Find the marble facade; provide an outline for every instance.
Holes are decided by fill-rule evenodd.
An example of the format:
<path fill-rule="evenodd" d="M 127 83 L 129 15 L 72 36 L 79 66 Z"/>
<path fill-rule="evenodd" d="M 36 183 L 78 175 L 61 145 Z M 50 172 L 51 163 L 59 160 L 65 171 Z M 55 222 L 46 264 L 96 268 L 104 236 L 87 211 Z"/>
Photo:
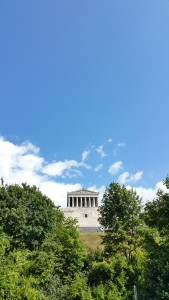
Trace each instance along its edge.
<path fill-rule="evenodd" d="M 98 231 L 100 230 L 100 225 L 98 221 L 99 215 L 98 209 L 99 205 L 98 201 L 99 197 L 99 193 L 97 192 L 90 191 L 85 189 L 83 189 L 76 191 L 67 193 L 67 206 L 63 211 L 66 217 L 69 217 L 76 218 L 78 222 L 79 228 L 79 230 L 83 232 Z"/>

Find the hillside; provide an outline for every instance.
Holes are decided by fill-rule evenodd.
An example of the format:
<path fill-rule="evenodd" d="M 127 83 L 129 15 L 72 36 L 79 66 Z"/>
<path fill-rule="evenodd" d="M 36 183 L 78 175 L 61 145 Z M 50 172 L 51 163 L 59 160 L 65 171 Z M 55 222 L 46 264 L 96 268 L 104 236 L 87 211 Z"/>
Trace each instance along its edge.
<path fill-rule="evenodd" d="M 80 238 L 87 249 L 89 248 L 94 249 L 100 248 L 103 249 L 103 245 L 101 245 L 101 235 L 102 237 L 104 233 L 98 232 L 90 232 L 86 233 L 80 233 Z"/>

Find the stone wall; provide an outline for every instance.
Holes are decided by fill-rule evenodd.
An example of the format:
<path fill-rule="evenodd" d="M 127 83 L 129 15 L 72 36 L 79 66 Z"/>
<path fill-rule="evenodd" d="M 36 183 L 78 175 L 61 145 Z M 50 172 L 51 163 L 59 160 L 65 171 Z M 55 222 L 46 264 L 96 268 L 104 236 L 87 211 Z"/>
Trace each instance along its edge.
<path fill-rule="evenodd" d="M 90 231 L 98 231 L 100 227 L 100 225 L 98 221 L 99 216 L 98 207 L 98 199 L 99 193 L 97 192 L 87 190 L 83 188 L 83 189 L 77 191 L 69 192 L 67 194 L 67 208 L 62 209 L 63 213 L 64 213 L 65 217 L 70 217 L 76 219 L 77 219 L 80 230 L 81 231 L 85 232 Z"/>
<path fill-rule="evenodd" d="M 68 207 L 62 210 L 64 213 L 66 217 L 70 217 L 75 218 L 79 221 L 78 222 L 79 227 L 100 227 L 100 225 L 98 221 L 99 214 L 98 209 L 98 207 L 92 207 L 76 208 Z"/>

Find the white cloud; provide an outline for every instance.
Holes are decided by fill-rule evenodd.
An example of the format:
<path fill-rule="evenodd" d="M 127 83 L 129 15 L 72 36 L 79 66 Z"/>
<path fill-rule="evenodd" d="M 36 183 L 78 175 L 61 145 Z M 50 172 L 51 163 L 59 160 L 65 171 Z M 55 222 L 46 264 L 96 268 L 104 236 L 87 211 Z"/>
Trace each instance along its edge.
<path fill-rule="evenodd" d="M 103 197 L 103 195 L 105 191 L 106 187 L 103 185 L 97 188 L 96 187 L 95 185 L 88 187 L 88 189 L 95 192 L 99 192 L 99 206 L 101 203 L 101 201 Z"/>
<path fill-rule="evenodd" d="M 26 155 L 18 157 L 18 159 L 16 163 L 16 164 L 18 167 L 19 168 L 28 170 L 32 169 L 30 170 L 40 170 L 42 165 L 44 161 L 45 160 L 41 157 L 36 156 L 33 154 L 26 154 Z"/>
<path fill-rule="evenodd" d="M 127 189 L 133 189 L 142 199 L 142 204 L 144 205 L 147 201 L 151 201 L 156 198 L 156 194 L 159 189 L 160 189 L 165 192 L 167 192 L 167 190 L 165 186 L 161 180 L 159 183 L 158 181 L 154 188 L 146 188 L 139 186 L 141 187 L 134 187 L 130 185 L 126 186 Z M 101 186 L 97 188 L 96 188 L 95 184 L 94 186 L 91 186 L 87 189 L 94 191 L 99 192 L 99 206 L 101 203 L 101 201 L 106 188 L 105 186 Z"/>
<path fill-rule="evenodd" d="M 41 183 L 39 187 L 42 192 L 43 193 L 53 200 L 55 204 L 60 206 L 62 207 L 66 207 L 67 203 L 66 204 L 67 198 L 67 191 L 71 192 L 72 191 L 81 189 L 83 187 L 79 184 L 68 184 L 57 182 L 52 181 L 48 180 L 48 181 L 41 182 Z"/>
<path fill-rule="evenodd" d="M 129 178 L 129 173 L 127 172 L 125 172 L 119 176 L 118 181 L 120 184 L 125 184 L 127 180 L 128 176 Z"/>
<path fill-rule="evenodd" d="M 156 194 L 159 189 L 160 189 L 165 192 L 169 192 L 168 191 L 162 181 L 159 182 L 158 181 L 154 188 L 146 188 L 139 186 L 141 187 L 134 187 L 130 185 L 126 186 L 127 189 L 133 189 L 142 199 L 142 204 L 144 205 L 147 201 L 151 201 L 156 198 Z M 95 184 L 94 186 L 90 186 L 89 189 L 90 190 L 94 191 L 99 192 L 99 206 L 101 203 L 101 201 L 106 188 L 105 186 L 101 186 L 97 188 L 96 188 Z"/>
<path fill-rule="evenodd" d="M 118 181 L 120 184 L 124 184 L 128 183 L 133 182 L 133 183 L 138 181 L 141 180 L 143 173 L 142 171 L 138 171 L 140 172 L 136 172 L 133 176 L 132 173 L 130 176 L 129 172 L 125 172 L 119 176 Z"/>
<path fill-rule="evenodd" d="M 120 147 L 125 147 L 126 145 L 124 142 L 122 143 L 118 143 L 117 146 Z"/>
<path fill-rule="evenodd" d="M 36 183 L 37 181 L 37 176 L 35 176 L 35 172 L 36 172 L 41 169 L 42 166 L 44 162 L 44 160 L 42 157 L 38 156 L 39 150 L 40 149 L 36 147 L 30 143 L 29 142 L 21 145 L 16 145 L 3 139 L 4 138 L 0 137 L 0 177 L 3 177 L 7 182 L 17 177 L 18 181 L 20 180 L 20 174 L 22 174 L 22 182 L 25 181 L 25 174 L 27 174 L 26 178 L 30 178 L 34 176 L 36 177 Z"/>
<path fill-rule="evenodd" d="M 108 172 L 113 175 L 117 173 L 119 170 L 123 169 L 122 165 L 122 161 L 118 161 L 116 162 L 109 167 Z"/>
<path fill-rule="evenodd" d="M 117 148 L 113 149 L 113 150 L 112 152 L 113 156 L 117 156 L 117 149 L 115 149 Z"/>
<path fill-rule="evenodd" d="M 91 170 L 91 166 L 90 165 L 85 163 L 83 161 L 79 163 L 79 167 L 82 167 L 89 170 L 90 168 Z"/>
<path fill-rule="evenodd" d="M 111 137 L 110 139 L 109 137 L 108 142 L 111 143 L 112 141 Z"/>
<path fill-rule="evenodd" d="M 71 174 L 71 168 L 82 167 L 87 168 L 91 167 L 83 162 L 79 162 L 72 160 L 62 162 L 52 163 L 47 165 L 44 158 L 40 157 L 38 148 L 29 142 L 25 142 L 24 144 L 18 145 L 15 144 L 6 140 L 2 137 L 0 137 L 0 178 L 3 178 L 5 183 L 10 184 L 20 184 L 24 182 L 31 185 L 36 185 L 40 190 L 54 201 L 56 205 L 66 206 L 67 191 L 71 191 L 82 188 L 80 184 L 66 184 L 54 181 L 49 178 L 49 175 L 58 174 L 63 174 L 63 172 L 67 172 L 67 176 L 71 176 L 79 175 L 80 171 L 76 169 L 73 170 L 73 174 Z M 44 170 L 47 173 L 43 173 Z"/>
<path fill-rule="evenodd" d="M 96 148 L 96 151 L 100 154 L 101 158 L 105 157 L 106 155 L 106 154 L 103 149 L 104 145 L 100 145 L 100 146 Z"/>
<path fill-rule="evenodd" d="M 64 161 L 60 161 L 49 164 L 45 166 L 42 170 L 43 173 L 50 176 L 63 176 L 63 174 L 65 170 L 69 170 L 74 167 L 78 167 L 79 165 L 79 163 L 77 161 L 73 160 L 66 160 Z"/>
<path fill-rule="evenodd" d="M 159 189 L 165 192 L 167 192 L 168 191 L 166 187 L 163 182 L 164 181 L 159 181 L 156 185 L 156 190 L 160 190 Z"/>
<path fill-rule="evenodd" d="M 95 168 L 94 170 L 97 172 L 103 168 L 103 164 L 98 164 Z"/>
<path fill-rule="evenodd" d="M 83 162 L 78 162 L 74 160 L 64 160 L 66 161 L 61 161 L 50 163 L 43 167 L 42 172 L 47 175 L 50 176 L 59 176 L 64 178 L 67 177 L 71 177 L 69 178 L 75 177 L 82 174 L 81 173 L 79 170 L 75 169 L 80 167 L 84 168 L 89 169 L 91 168 L 91 166 Z"/>
<path fill-rule="evenodd" d="M 85 161 L 88 156 L 90 153 L 90 151 L 84 151 L 82 154 L 82 161 Z"/>
<path fill-rule="evenodd" d="M 143 206 L 147 201 L 151 201 L 156 198 L 156 194 L 159 189 L 160 189 L 165 192 L 167 192 L 167 190 L 165 186 L 161 180 L 159 183 L 158 181 L 154 188 L 145 188 L 141 186 L 139 187 L 132 187 L 129 185 L 126 187 L 129 189 L 133 188 L 133 190 L 135 190 L 137 194 L 141 197 L 143 201 Z"/>
<path fill-rule="evenodd" d="M 16 183 L 20 184 L 24 182 L 31 185 L 35 185 L 45 194 L 54 201 L 55 204 L 64 207 L 66 207 L 67 191 L 79 190 L 83 186 L 78 183 L 72 184 L 68 184 L 60 182 L 56 182 L 55 180 L 50 178 L 50 176 L 54 176 L 58 178 L 64 176 L 72 177 L 75 176 L 80 176 L 82 168 L 91 169 L 90 165 L 86 164 L 83 160 L 79 162 L 75 160 L 68 160 L 55 162 L 47 164 L 44 158 L 40 156 L 39 148 L 28 142 L 19 145 L 8 141 L 1 137 L 0 138 L 0 178 L 3 178 L 5 183 L 12 184 Z M 165 190 L 165 187 L 161 181 L 156 184 L 155 188 L 133 187 L 140 196 L 143 197 L 144 202 L 155 198 L 157 190 L 159 189 Z M 124 183 L 128 182 L 128 188 L 132 188 L 129 184 L 134 183 L 141 179 L 143 172 L 139 171 L 133 175 L 128 172 L 125 172 L 119 176 L 119 182 Z M 119 161 L 110 166 L 109 170 L 113 175 L 122 168 L 122 162 Z M 100 192 L 99 198 L 101 201 L 105 189 L 104 185 L 98 188 L 94 186 L 88 188 Z M 98 164 L 95 168 L 96 171 L 102 168 L 103 164 Z"/>
<path fill-rule="evenodd" d="M 135 182 L 139 181 L 140 180 L 141 180 L 143 173 L 144 172 L 140 171 L 138 172 L 133 175 L 131 175 L 130 180 L 130 181 Z"/>
<path fill-rule="evenodd" d="M 147 203 L 145 202 L 150 201 L 154 199 L 156 195 L 157 190 L 156 189 L 148 188 L 147 189 L 143 187 L 133 187 L 133 190 L 136 191 L 137 194 L 143 199 L 143 203 Z M 131 189 L 131 186 L 128 186 L 126 187 Z"/>

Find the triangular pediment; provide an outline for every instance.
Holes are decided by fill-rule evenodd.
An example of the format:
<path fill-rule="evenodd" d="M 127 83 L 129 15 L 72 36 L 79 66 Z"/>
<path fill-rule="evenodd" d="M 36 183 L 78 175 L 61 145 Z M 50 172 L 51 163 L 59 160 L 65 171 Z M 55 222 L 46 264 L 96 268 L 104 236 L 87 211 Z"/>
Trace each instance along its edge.
<path fill-rule="evenodd" d="M 86 189 L 82 189 L 80 190 L 75 191 L 71 192 L 68 192 L 69 195 L 72 195 L 70 194 L 75 195 L 73 194 L 80 195 L 85 195 L 83 194 L 88 195 L 98 195 L 98 192 L 91 191 Z"/>

